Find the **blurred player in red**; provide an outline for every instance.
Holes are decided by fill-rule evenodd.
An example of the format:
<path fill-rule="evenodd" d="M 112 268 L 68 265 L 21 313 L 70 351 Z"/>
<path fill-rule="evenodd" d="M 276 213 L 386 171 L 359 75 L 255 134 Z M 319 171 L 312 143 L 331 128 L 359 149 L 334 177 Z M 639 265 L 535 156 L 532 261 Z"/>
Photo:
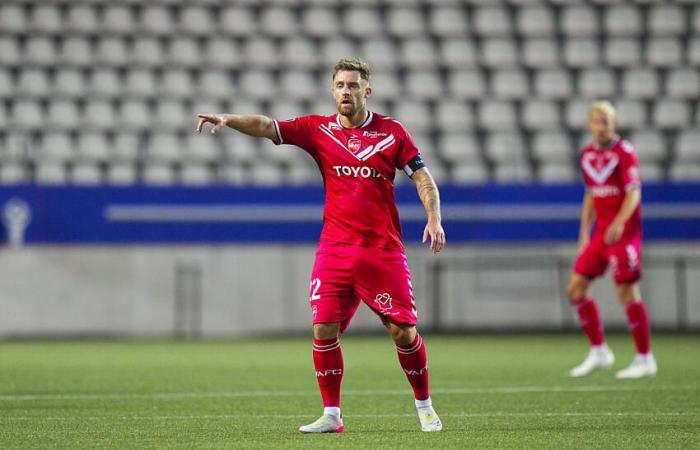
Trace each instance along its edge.
<path fill-rule="evenodd" d="M 597 369 L 612 367 L 615 357 L 606 344 L 603 330 L 596 302 L 589 294 L 591 281 L 604 274 L 609 264 L 612 268 L 617 295 L 627 314 L 630 329 L 636 348 L 636 355 L 630 366 L 617 372 L 617 378 L 637 378 L 656 375 L 657 369 L 656 361 L 650 350 L 650 327 L 646 309 L 641 296 L 638 282 L 641 277 L 641 251 L 642 231 L 640 210 L 641 196 L 641 183 L 636 152 L 630 143 L 616 135 L 615 109 L 608 101 L 598 101 L 591 104 L 588 126 L 594 142 L 583 150 L 580 159 L 586 190 L 582 206 L 579 240 L 579 252 L 568 288 L 568 295 L 577 311 L 584 331 L 590 341 L 591 347 L 585 360 L 569 373 L 574 377 L 585 376 Z M 595 226 L 591 235 L 591 226 L 595 220 Z"/>
<path fill-rule="evenodd" d="M 332 78 L 332 92 L 338 112 L 330 116 L 312 115 L 281 121 L 258 115 L 216 114 L 200 114 L 197 131 L 201 132 L 205 123 L 213 124 L 213 134 L 226 126 L 252 136 L 268 138 L 277 144 L 297 145 L 311 155 L 322 173 L 326 195 L 323 227 L 311 277 L 310 296 L 314 332 L 313 359 L 325 411 L 318 420 L 298 430 L 305 433 L 343 432 L 344 428 L 340 407 L 340 392 L 344 366 L 339 337 L 344 332 L 362 301 L 380 317 L 396 344 L 399 361 L 414 391 L 416 408 L 423 431 L 439 431 L 443 426 L 432 406 L 429 390 L 427 358 L 423 339 L 416 330 L 417 316 L 394 192 L 394 177 L 398 168 L 414 181 L 428 218 L 423 235 L 423 243 L 429 238 L 431 251 L 438 254 L 445 245 L 445 235 L 442 227 L 438 189 L 411 136 L 400 122 L 368 110 L 365 102 L 372 92 L 369 65 L 358 59 L 341 59 L 335 66 Z"/>

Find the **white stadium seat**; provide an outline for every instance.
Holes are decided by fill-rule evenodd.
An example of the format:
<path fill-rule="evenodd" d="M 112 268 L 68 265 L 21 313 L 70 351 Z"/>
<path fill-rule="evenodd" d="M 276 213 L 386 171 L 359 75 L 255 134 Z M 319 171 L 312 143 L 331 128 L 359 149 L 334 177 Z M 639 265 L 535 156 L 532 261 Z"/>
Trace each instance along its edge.
<path fill-rule="evenodd" d="M 478 62 L 478 57 L 476 48 L 474 43 L 470 40 L 458 38 L 449 38 L 441 41 L 439 45 L 439 58 L 442 64 L 451 68 L 456 68 L 475 67 Z"/>
<path fill-rule="evenodd" d="M 668 150 L 666 142 L 662 134 L 658 131 L 651 129 L 644 129 L 633 132 L 630 136 L 630 141 L 636 150 L 640 161 L 643 162 L 658 162 L 665 158 L 668 153 Z"/>
<path fill-rule="evenodd" d="M 469 21 L 466 13 L 464 9 L 455 5 L 450 6 L 438 6 L 430 9 L 428 21 L 428 28 L 433 35 L 443 37 L 463 37 L 467 34 Z"/>
<path fill-rule="evenodd" d="M 557 40 L 549 38 L 537 38 L 525 40 L 522 52 L 524 65 L 533 69 L 539 69 L 555 68 L 560 65 L 559 57 L 560 51 Z"/>
<path fill-rule="evenodd" d="M 507 9 L 500 6 L 485 6 L 476 8 L 473 19 L 474 21 L 475 30 L 479 35 L 491 37 L 496 36 L 503 36 L 510 35 L 513 28 L 510 19 Z"/>
<path fill-rule="evenodd" d="M 641 13 L 635 6 L 627 4 L 615 4 L 606 7 L 604 11 L 604 23 L 605 31 L 610 35 L 624 35 L 624 36 L 640 34 L 643 28 Z"/>
<path fill-rule="evenodd" d="M 505 130 L 512 130 L 516 128 L 517 122 L 516 112 L 513 104 L 507 101 L 495 100 L 485 100 L 480 102 L 479 113 L 479 124 L 488 130 L 494 130 L 498 131 Z"/>
<path fill-rule="evenodd" d="M 532 142 L 532 149 L 534 158 L 540 162 L 549 164 L 554 163 L 563 165 L 571 162 L 574 148 L 568 134 L 557 131 L 554 132 L 546 131 L 536 133 Z"/>
<path fill-rule="evenodd" d="M 106 174 L 106 180 L 108 184 L 115 185 L 133 185 L 137 180 L 137 172 L 133 163 L 114 162 L 108 166 Z"/>
<path fill-rule="evenodd" d="M 113 66 L 125 66 L 129 59 L 126 39 L 120 37 L 102 36 L 97 39 L 95 53 L 95 61 L 101 64 Z"/>
<path fill-rule="evenodd" d="M 660 89 L 660 81 L 657 72 L 652 69 L 629 69 L 624 72 L 622 80 L 622 89 L 625 96 L 635 99 L 649 99 L 657 96 Z"/>
<path fill-rule="evenodd" d="M 535 91 L 539 97 L 549 99 L 563 99 L 568 98 L 574 93 L 573 81 L 568 71 L 559 69 L 546 70 L 538 71 L 535 76 Z"/>
<path fill-rule="evenodd" d="M 77 185 L 96 185 L 102 183 L 102 171 L 99 165 L 91 162 L 80 162 L 74 164 L 71 171 L 70 182 Z"/>
<path fill-rule="evenodd" d="M 683 60 L 681 43 L 677 38 L 669 37 L 665 37 L 663 38 L 655 38 L 650 40 L 647 45 L 647 51 L 646 58 L 649 64 L 656 67 L 662 67 L 666 68 L 678 66 Z"/>
<path fill-rule="evenodd" d="M 492 82 L 492 91 L 497 98 L 514 100 L 527 98 L 529 94 L 529 83 L 526 72 L 519 70 L 502 70 L 492 72 L 491 78 Z"/>
<path fill-rule="evenodd" d="M 527 129 L 548 130 L 559 129 L 561 124 L 560 119 L 561 114 L 558 107 L 553 101 L 545 100 L 528 100 L 522 104 L 521 122 Z"/>
<path fill-rule="evenodd" d="M 311 7 L 303 9 L 302 16 L 302 25 L 304 32 L 315 38 L 331 38 L 339 28 L 340 24 L 336 13 L 334 9 L 327 7 Z"/>
<path fill-rule="evenodd" d="M 220 14 L 219 21 L 220 31 L 225 35 L 229 35 L 239 37 L 249 37 L 257 34 L 258 28 L 258 23 L 255 19 L 252 9 L 245 6 L 237 6 L 235 4 L 230 4 L 223 8 Z"/>
<path fill-rule="evenodd" d="M 697 70 L 689 68 L 679 68 L 671 70 L 666 79 L 666 91 L 669 96 L 673 98 L 697 99 L 700 95 L 700 75 Z"/>
<path fill-rule="evenodd" d="M 636 39 L 625 37 L 613 38 L 609 40 L 605 46 L 605 63 L 610 66 L 615 67 L 638 67 L 642 62 L 640 41 Z"/>
<path fill-rule="evenodd" d="M 555 22 L 552 8 L 541 4 L 522 7 L 518 10 L 516 18 L 516 28 L 520 34 L 528 36 L 552 36 L 555 31 Z"/>
<path fill-rule="evenodd" d="M 564 5 L 560 18 L 560 25 L 564 34 L 574 37 L 584 37 L 595 36 L 599 31 L 599 18 L 594 8 L 586 3 L 573 3 L 569 5 Z"/>
<path fill-rule="evenodd" d="M 652 7 L 649 13 L 648 27 L 654 35 L 678 35 L 684 33 L 686 21 L 685 13 L 678 5 L 670 4 L 657 4 Z"/>
<path fill-rule="evenodd" d="M 519 53 L 515 41 L 510 39 L 498 38 L 484 40 L 482 44 L 482 63 L 489 68 L 508 68 L 516 66 L 519 60 Z"/>
<path fill-rule="evenodd" d="M 653 114 L 653 118 L 654 124 L 660 128 L 665 129 L 672 128 L 679 129 L 690 123 L 691 111 L 689 105 L 684 100 L 666 99 L 662 99 L 657 101 Z"/>
<path fill-rule="evenodd" d="M 475 119 L 470 105 L 463 101 L 451 99 L 445 99 L 437 103 L 435 116 L 436 120 L 435 124 L 438 129 L 445 131 L 459 131 L 473 128 Z"/>
<path fill-rule="evenodd" d="M 426 30 L 421 11 L 418 8 L 403 6 L 389 8 L 386 15 L 386 29 L 389 35 L 401 38 L 407 38 L 419 36 L 424 36 Z"/>
<path fill-rule="evenodd" d="M 582 72 L 579 79 L 579 94 L 584 97 L 592 99 L 601 98 L 607 98 L 613 96 L 616 92 L 616 81 L 614 72 L 608 69 L 589 69 Z"/>
<path fill-rule="evenodd" d="M 281 38 L 285 38 L 289 36 L 294 36 L 298 34 L 298 28 L 297 21 L 292 10 L 286 7 L 276 6 L 274 4 L 261 10 L 260 21 L 261 31 L 270 36 Z"/>
<path fill-rule="evenodd" d="M 648 114 L 646 104 L 640 100 L 630 99 L 622 99 L 616 102 L 615 101 L 616 115 L 616 120 L 619 127 L 624 128 L 641 128 L 648 124 Z"/>
<path fill-rule="evenodd" d="M 697 128 L 693 129 L 688 129 L 681 132 L 677 139 L 675 147 L 675 161 L 690 162 L 700 163 L 700 138 L 700 129 Z"/>
<path fill-rule="evenodd" d="M 441 134 L 438 139 L 437 148 L 441 157 L 451 163 L 464 163 L 481 164 L 481 158 L 479 148 L 478 141 L 475 135 L 471 133 L 457 132 Z"/>
<path fill-rule="evenodd" d="M 598 43 L 595 39 L 581 38 L 579 39 L 567 39 L 564 45 L 564 59 L 567 65 L 576 68 L 580 68 L 593 67 L 599 65 L 600 61 L 600 48 Z"/>
<path fill-rule="evenodd" d="M 347 8 L 340 22 L 344 25 L 344 31 L 354 38 L 371 38 L 376 37 L 382 34 L 384 28 L 378 11 L 372 8 L 360 7 L 355 7 L 351 8 Z"/>

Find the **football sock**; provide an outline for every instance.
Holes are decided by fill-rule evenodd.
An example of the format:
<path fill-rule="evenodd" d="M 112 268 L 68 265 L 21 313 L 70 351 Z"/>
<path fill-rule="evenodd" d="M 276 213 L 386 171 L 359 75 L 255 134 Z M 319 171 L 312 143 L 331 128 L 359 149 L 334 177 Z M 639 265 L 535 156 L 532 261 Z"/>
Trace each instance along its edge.
<path fill-rule="evenodd" d="M 644 304 L 641 299 L 630 303 L 626 306 L 626 312 L 631 333 L 637 349 L 637 353 L 642 354 L 647 354 L 650 350 L 650 327 L 647 312 Z"/>
<path fill-rule="evenodd" d="M 323 402 L 324 407 L 340 407 L 340 394 L 342 377 L 344 370 L 343 356 L 341 351 L 339 339 L 337 337 L 332 339 L 314 339 L 313 348 L 313 356 L 315 371 Z"/>
<path fill-rule="evenodd" d="M 407 378 L 413 389 L 416 400 L 426 400 L 430 398 L 429 385 L 429 376 L 428 372 L 426 351 L 423 339 L 418 333 L 412 344 L 404 346 L 402 345 L 397 345 L 397 352 L 400 364 L 406 374 Z"/>
<path fill-rule="evenodd" d="M 595 300 L 589 297 L 572 303 L 576 309 L 584 332 L 588 338 L 591 346 L 597 346 L 602 345 L 605 341 L 604 332 L 602 326 L 598 309 Z"/>

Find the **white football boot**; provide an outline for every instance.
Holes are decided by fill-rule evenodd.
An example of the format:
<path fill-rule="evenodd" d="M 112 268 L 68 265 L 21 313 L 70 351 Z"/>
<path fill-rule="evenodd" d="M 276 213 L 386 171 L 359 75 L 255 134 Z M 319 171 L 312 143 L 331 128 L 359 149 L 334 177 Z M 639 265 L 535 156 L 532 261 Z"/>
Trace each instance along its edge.
<path fill-rule="evenodd" d="M 343 424 L 342 417 L 335 416 L 330 414 L 325 414 L 311 424 L 306 425 L 299 427 L 299 432 L 304 433 L 339 433 L 343 432 L 345 428 Z"/>
<path fill-rule="evenodd" d="M 417 410 L 418 415 L 421 425 L 421 430 L 426 432 L 442 431 L 442 424 L 440 419 L 431 405 L 426 407 L 418 407 Z"/>
<path fill-rule="evenodd" d="M 636 354 L 631 364 L 626 368 L 621 370 L 616 373 L 616 378 L 621 379 L 633 379 L 645 377 L 651 377 L 657 374 L 657 363 L 652 353 L 645 354 Z"/>
<path fill-rule="evenodd" d="M 579 365 L 570 370 L 570 376 L 575 377 L 582 377 L 587 375 L 598 369 L 609 369 L 614 363 L 615 359 L 614 355 L 607 345 L 603 344 L 599 346 L 593 346 L 591 347 L 587 356 L 583 362 Z"/>

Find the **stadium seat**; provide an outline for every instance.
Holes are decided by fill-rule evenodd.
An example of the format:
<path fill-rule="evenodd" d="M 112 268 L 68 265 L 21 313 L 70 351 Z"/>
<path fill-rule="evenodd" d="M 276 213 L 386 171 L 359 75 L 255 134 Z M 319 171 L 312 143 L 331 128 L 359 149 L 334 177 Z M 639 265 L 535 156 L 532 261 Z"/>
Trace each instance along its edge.
<path fill-rule="evenodd" d="M 260 23 L 261 31 L 270 36 L 278 38 L 287 38 L 298 34 L 298 28 L 297 21 L 292 10 L 286 7 L 281 6 L 277 6 L 273 4 L 261 10 L 260 15 Z"/>
<path fill-rule="evenodd" d="M 303 101 L 304 100 L 311 100 L 319 95 L 319 85 L 313 73 L 300 70 L 290 70 L 281 72 L 280 81 L 280 96 L 284 98 Z"/>
<path fill-rule="evenodd" d="M 31 22 L 28 26 L 28 30 L 34 33 L 38 33 L 59 34 L 64 27 L 62 16 L 59 5 L 52 3 L 42 3 L 36 5 L 33 10 L 31 18 Z"/>
<path fill-rule="evenodd" d="M 546 5 L 535 5 L 522 7 L 518 10 L 516 18 L 516 28 L 519 33 L 526 36 L 535 36 L 539 37 L 546 36 L 552 36 L 555 31 L 554 17 L 552 9 Z"/>
<path fill-rule="evenodd" d="M 120 130 L 114 137 L 112 149 L 110 157 L 114 163 L 122 163 L 127 162 L 131 164 L 142 157 L 142 154 L 145 150 L 145 141 L 138 132 L 134 131 Z"/>
<path fill-rule="evenodd" d="M 136 183 L 138 179 L 136 169 L 133 163 L 115 162 L 108 165 L 105 176 L 107 183 L 113 185 L 132 185 Z"/>
<path fill-rule="evenodd" d="M 452 166 L 450 174 L 450 182 L 458 184 L 480 184 L 486 182 L 489 177 L 488 171 L 486 169 L 482 164 L 475 164 L 470 162 L 468 163 L 458 163 Z"/>
<path fill-rule="evenodd" d="M 679 182 L 696 182 L 700 181 L 700 164 L 674 163 L 671 167 L 669 177 L 672 181 Z"/>
<path fill-rule="evenodd" d="M 300 164 L 302 163 L 290 166 L 286 173 L 285 179 L 287 183 L 294 185 L 318 184 L 322 182 L 318 169 L 307 164 Z"/>
<path fill-rule="evenodd" d="M 538 99 L 525 101 L 522 105 L 521 114 L 521 122 L 525 128 L 539 130 L 548 130 L 559 129 L 560 125 L 560 112 L 558 107 L 553 101 Z"/>
<path fill-rule="evenodd" d="M 235 164 L 248 163 L 255 160 L 259 157 L 258 142 L 251 138 L 238 133 L 225 133 L 222 137 L 224 151 L 227 159 Z M 291 150 L 285 146 L 280 149 L 281 151 L 288 150 Z"/>
<path fill-rule="evenodd" d="M 142 180 L 145 184 L 152 185 L 158 185 L 162 186 L 173 185 L 177 182 L 174 170 L 170 164 L 158 162 L 150 162 L 145 164 L 141 175 Z"/>
<path fill-rule="evenodd" d="M 497 165 L 526 164 L 525 151 L 525 142 L 522 135 L 516 132 L 497 132 L 486 135 L 485 147 L 486 155 L 488 159 Z"/>
<path fill-rule="evenodd" d="M 223 154 L 221 148 L 221 140 L 206 136 L 206 138 L 191 132 L 185 134 L 184 138 L 180 138 L 181 152 L 181 159 L 186 162 L 211 163 L 222 160 Z"/>
<path fill-rule="evenodd" d="M 171 132 L 156 132 L 151 135 L 146 144 L 146 158 L 149 162 L 154 161 L 171 163 L 172 162 L 177 162 L 185 152 L 182 151 L 183 145 L 177 135 Z"/>
<path fill-rule="evenodd" d="M 150 97 L 154 95 L 156 91 L 156 86 L 155 73 L 150 69 L 144 69 L 134 68 L 126 71 L 123 90 L 126 95 L 138 98 Z"/>
<path fill-rule="evenodd" d="M 390 36 L 404 39 L 419 36 L 424 36 L 426 31 L 422 13 L 418 8 L 403 5 L 389 8 L 385 18 L 387 30 Z"/>
<path fill-rule="evenodd" d="M 14 66 L 20 63 L 22 53 L 18 39 L 11 36 L 0 36 L 0 63 L 4 66 Z"/>
<path fill-rule="evenodd" d="M 600 48 L 598 43 L 594 39 L 584 38 L 571 39 L 565 40 L 564 49 L 564 60 L 568 66 L 575 68 L 585 68 L 598 66 L 600 62 Z"/>
<path fill-rule="evenodd" d="M 255 19 L 252 9 L 245 6 L 239 6 L 235 4 L 229 4 L 223 8 L 220 14 L 219 21 L 220 31 L 226 35 L 238 37 L 245 37 L 257 35 L 258 30 L 258 23 Z"/>
<path fill-rule="evenodd" d="M 586 128 L 587 124 L 590 106 L 591 101 L 578 98 L 575 98 L 568 101 L 565 108 L 565 124 L 572 130 L 582 130 Z"/>
<path fill-rule="evenodd" d="M 150 3 L 145 6 L 140 15 L 139 28 L 143 34 L 167 35 L 173 32 L 174 17 L 169 9 L 163 5 Z"/>
<path fill-rule="evenodd" d="M 685 162 L 693 162 L 700 163 L 700 145 L 698 144 L 700 141 L 700 129 L 695 128 L 681 131 L 676 140 L 674 161 Z"/>
<path fill-rule="evenodd" d="M 85 102 L 81 122 L 84 127 L 94 130 L 105 130 L 114 127 L 117 117 L 110 101 L 105 99 L 100 100 L 100 99 L 91 98 Z"/>
<path fill-rule="evenodd" d="M 34 175 L 34 182 L 40 185 L 63 185 L 67 183 L 68 179 L 64 165 L 61 163 L 50 161 L 41 161 L 35 166 Z"/>
<path fill-rule="evenodd" d="M 251 167 L 249 174 L 250 180 L 253 183 L 259 185 L 278 185 L 284 180 L 283 171 L 281 168 L 273 164 L 258 163 Z"/>
<path fill-rule="evenodd" d="M 280 120 L 286 120 L 301 116 L 305 114 L 305 111 L 300 101 L 290 101 L 280 100 L 272 103 L 269 111 L 270 117 Z"/>
<path fill-rule="evenodd" d="M 281 52 L 285 65 L 289 67 L 307 70 L 315 68 L 319 66 L 319 53 L 313 41 L 307 38 L 298 37 L 287 39 L 282 43 Z M 324 66 L 323 68 L 327 70 Z"/>
<path fill-rule="evenodd" d="M 365 7 L 355 7 L 346 9 L 340 23 L 344 24 L 344 32 L 353 38 L 373 38 L 382 35 L 384 27 L 378 11 L 374 9 Z"/>
<path fill-rule="evenodd" d="M 575 37 L 589 37 L 597 35 L 599 31 L 599 18 L 594 8 L 586 3 L 573 3 L 564 5 L 560 17 L 560 25 L 563 33 L 568 36 Z"/>
<path fill-rule="evenodd" d="M 125 100 L 121 105 L 117 121 L 119 126 L 129 130 L 142 130 L 149 129 L 152 125 L 152 119 L 148 105 L 144 101 L 138 100 Z"/>
<path fill-rule="evenodd" d="M 115 3 L 109 3 L 105 8 L 102 14 L 102 19 L 99 28 L 108 33 L 113 33 L 123 35 L 127 35 L 133 32 L 135 21 L 132 8 L 125 4 Z"/>
<path fill-rule="evenodd" d="M 468 103 L 458 100 L 446 99 L 437 103 L 435 117 L 435 125 L 439 130 L 448 132 L 453 131 L 461 131 L 467 129 L 472 129 L 474 125 L 474 119 L 471 107 Z"/>
<path fill-rule="evenodd" d="M 537 180 L 544 184 L 570 183 L 576 181 L 578 174 L 572 165 L 563 163 L 561 164 L 556 164 L 545 164 L 539 167 Z"/>
<path fill-rule="evenodd" d="M 475 9 L 474 14 L 474 29 L 479 35 L 487 37 L 504 36 L 510 35 L 513 28 L 511 24 L 510 17 L 507 10 L 501 6 L 480 6 Z"/>
<path fill-rule="evenodd" d="M 329 38 L 331 39 L 323 40 L 320 44 L 320 63 L 325 69 L 327 66 L 329 80 L 331 75 L 330 71 L 339 59 L 348 55 L 353 55 L 357 53 L 357 49 L 354 43 L 347 39 L 335 38 Z M 372 60 L 371 62 L 373 70 L 378 67 Z"/>
<path fill-rule="evenodd" d="M 605 63 L 612 67 L 637 67 L 642 64 L 640 41 L 636 39 L 625 37 L 609 39 L 605 46 Z"/>
<path fill-rule="evenodd" d="M 700 95 L 700 75 L 697 70 L 689 68 L 677 68 L 670 71 L 666 80 L 666 91 L 669 96 L 673 98 L 686 99 L 697 99 Z"/>
<path fill-rule="evenodd" d="M 431 41 L 423 38 L 416 38 L 412 39 L 405 39 L 399 48 L 401 57 L 400 60 L 405 67 L 415 70 L 434 70 L 437 63 L 438 54 L 435 47 Z"/>
<path fill-rule="evenodd" d="M 243 185 L 248 183 L 248 170 L 245 168 L 237 164 L 228 164 L 220 167 L 217 172 L 217 178 L 218 182 L 225 184 L 234 185 Z"/>
<path fill-rule="evenodd" d="M 174 132 L 187 127 L 193 123 L 194 119 L 194 112 L 187 110 L 183 102 L 176 99 L 160 99 L 155 104 L 153 122 L 155 126 L 162 130 L 169 130 Z"/>
<path fill-rule="evenodd" d="M 53 66 L 56 62 L 56 57 L 57 53 L 56 48 L 56 42 L 50 38 L 45 36 L 36 36 L 28 38 L 25 44 L 25 48 L 23 53 L 24 61 L 32 65 L 43 66 Z M 73 57 L 77 58 L 81 55 L 71 55 L 71 59 Z"/>
<path fill-rule="evenodd" d="M 23 33 L 27 28 L 28 21 L 24 10 L 21 5 L 9 3 L 0 5 L 0 29 L 5 33 Z"/>
<path fill-rule="evenodd" d="M 573 153 L 573 146 L 568 133 L 557 131 L 544 131 L 535 134 L 532 141 L 532 150 L 534 159 L 541 163 L 545 163 L 570 164 Z"/>
<path fill-rule="evenodd" d="M 87 91 L 92 98 L 116 98 L 121 95 L 123 83 L 120 79 L 119 75 L 117 71 L 109 68 L 97 68 L 91 74 L 87 88 Z"/>
<path fill-rule="evenodd" d="M 373 88 L 372 100 L 377 100 L 394 99 L 403 93 L 403 89 L 402 84 L 397 75 L 393 72 L 378 71 L 373 73 L 371 77 L 371 84 Z"/>
<path fill-rule="evenodd" d="M 180 28 L 184 33 L 199 36 L 205 36 L 211 33 L 216 28 L 214 19 L 211 10 L 204 6 L 194 4 L 190 4 L 180 12 Z"/>
<path fill-rule="evenodd" d="M 71 100 L 61 100 L 57 99 L 49 102 L 48 105 L 48 112 L 47 116 L 49 125 L 52 127 L 64 129 L 76 129 L 80 127 L 81 123 L 79 119 L 79 115 L 77 105 Z"/>
<path fill-rule="evenodd" d="M 374 69 L 379 70 L 397 69 L 398 61 L 397 57 L 398 53 L 396 46 L 390 40 L 383 38 L 378 38 L 376 39 L 368 39 L 363 41 L 360 50 L 362 57 L 371 64 Z"/>
<path fill-rule="evenodd" d="M 188 37 L 183 37 L 179 36 L 172 40 L 167 48 L 165 63 L 170 67 L 175 67 L 179 66 L 189 68 L 195 68 L 201 66 L 201 61 L 202 51 L 199 44 L 195 39 Z"/>
<path fill-rule="evenodd" d="M 280 57 L 275 44 L 272 40 L 266 37 L 257 37 L 247 40 L 243 47 L 244 61 L 248 67 L 255 69 L 265 69 L 273 67 L 278 64 Z"/>
<path fill-rule="evenodd" d="M 446 161 L 452 164 L 464 163 L 481 164 L 481 158 L 478 141 L 475 135 L 471 133 L 458 132 L 450 132 L 439 135 L 437 143 L 437 149 L 441 157 Z"/>
<path fill-rule="evenodd" d="M 651 163 L 641 163 L 639 167 L 640 176 L 643 182 L 657 182 L 662 180 L 665 178 L 663 169 L 661 165 L 655 162 Z"/>
<path fill-rule="evenodd" d="M 407 74 L 406 79 L 406 93 L 413 98 L 419 100 L 436 100 L 443 97 L 443 83 L 438 73 L 434 71 L 425 70 L 423 71 L 412 71 Z"/>
<path fill-rule="evenodd" d="M 559 69 L 553 69 L 549 70 L 536 71 L 534 84 L 536 94 L 545 99 L 565 99 L 570 97 L 574 91 L 572 79 L 568 71 Z"/>
<path fill-rule="evenodd" d="M 223 96 L 229 97 L 236 92 L 236 87 L 234 84 L 232 79 L 226 71 L 217 69 L 212 69 L 201 72 L 199 78 L 195 83 L 195 92 L 198 97 L 202 97 L 210 99 L 215 99 L 220 98 Z"/>
<path fill-rule="evenodd" d="M 666 142 L 663 135 L 659 131 L 651 129 L 642 129 L 631 133 L 629 140 L 636 149 L 640 162 L 659 162 L 667 156 L 668 150 Z"/>
<path fill-rule="evenodd" d="M 24 97 L 43 97 L 49 94 L 50 89 L 48 73 L 44 69 L 38 68 L 27 68 L 19 71 L 17 79 L 17 93 Z"/>
<path fill-rule="evenodd" d="M 240 63 L 240 52 L 234 39 L 222 36 L 218 36 L 207 39 L 204 44 L 204 50 L 201 56 L 201 62 L 208 68 L 232 68 L 237 67 Z"/>
<path fill-rule="evenodd" d="M 529 92 L 529 82 L 526 73 L 521 70 L 504 70 L 502 71 L 494 71 L 491 76 L 492 86 L 492 91 L 497 98 L 513 100 L 528 98 Z"/>
<path fill-rule="evenodd" d="M 170 69 L 163 72 L 161 78 L 158 83 L 158 92 L 162 95 L 166 97 L 181 99 L 185 99 L 191 96 L 194 91 L 194 83 L 191 77 L 191 73 L 187 70 L 183 69 Z"/>
<path fill-rule="evenodd" d="M 277 97 L 278 93 L 278 86 L 270 72 L 263 70 L 249 70 L 241 74 L 239 81 L 240 91 L 253 98 L 264 100 L 269 100 Z"/>
<path fill-rule="evenodd" d="M 695 67 L 700 66 L 700 37 L 690 38 L 687 48 L 687 60 L 690 65 Z"/>
<path fill-rule="evenodd" d="M 180 175 L 180 182 L 184 185 L 211 185 L 215 180 L 215 175 L 211 168 L 206 164 L 185 163 L 181 168 Z"/>
<path fill-rule="evenodd" d="M 23 163 L 9 162 L 4 162 L 0 167 L 0 184 L 5 185 L 10 185 L 21 184 L 27 182 L 27 176 L 26 169 Z"/>
<path fill-rule="evenodd" d="M 519 61 L 518 52 L 515 41 L 510 39 L 498 38 L 487 39 L 482 42 L 481 56 L 482 60 L 482 64 L 489 68 L 509 68 L 517 66 Z"/>
<path fill-rule="evenodd" d="M 652 69 L 628 69 L 623 73 L 622 86 L 624 95 L 634 99 L 651 99 L 658 95 L 660 88 L 660 81 L 657 72 Z"/>
<path fill-rule="evenodd" d="M 473 42 L 470 40 L 458 38 L 449 38 L 443 40 L 439 45 L 439 59 L 443 64 L 449 68 L 458 68 L 473 67 L 477 65 L 478 61 L 477 51 Z"/>
<path fill-rule="evenodd" d="M 49 161 L 56 162 L 63 162 L 71 160 L 74 156 L 74 144 L 73 140 L 69 134 L 65 132 L 47 132 L 41 137 L 40 142 L 37 147 L 32 147 L 30 157 L 37 162 Z"/>
<path fill-rule="evenodd" d="M 654 38 L 649 41 L 647 45 L 647 52 L 646 56 L 648 63 L 653 66 L 666 68 L 678 66 L 682 61 L 682 49 L 680 41 L 676 38 L 667 37 L 663 38 Z"/>
<path fill-rule="evenodd" d="M 522 51 L 524 65 L 532 69 L 546 69 L 555 68 L 560 65 L 559 54 L 558 41 L 548 38 L 538 38 L 526 40 Z"/>
<path fill-rule="evenodd" d="M 646 104 L 640 100 L 630 99 L 622 99 L 615 102 L 616 114 L 616 119 L 618 126 L 624 129 L 638 129 L 648 124 L 648 116 Z"/>
<path fill-rule="evenodd" d="M 131 66 L 152 67 L 163 66 L 165 59 L 165 53 L 164 49 L 159 41 L 156 37 L 139 37 L 133 42 L 130 54 L 131 58 L 129 63 Z"/>
<path fill-rule="evenodd" d="M 626 4 L 613 4 L 606 7 L 604 11 L 604 27 L 607 34 L 614 36 L 624 36 L 637 35 L 641 33 L 643 29 L 642 17 L 640 11 L 634 5 Z"/>
<path fill-rule="evenodd" d="M 70 32 L 85 34 L 95 33 L 98 29 L 97 15 L 94 7 L 90 5 L 73 3 L 68 6 L 66 14 L 66 19 L 64 23 L 64 28 Z"/>
<path fill-rule="evenodd" d="M 468 29 L 468 19 L 467 14 L 463 8 L 454 5 L 448 6 L 437 6 L 430 9 L 428 20 L 428 30 L 435 36 L 446 38 L 461 38 L 467 35 Z"/>
<path fill-rule="evenodd" d="M 654 35 L 678 35 L 684 33 L 686 21 L 684 12 L 678 5 L 670 4 L 657 4 L 652 6 L 648 17 L 648 27 Z"/>
<path fill-rule="evenodd" d="M 595 99 L 600 98 L 608 98 L 616 94 L 616 82 L 614 72 L 608 69 L 589 69 L 582 72 L 579 79 L 579 94 L 585 98 Z"/>
<path fill-rule="evenodd" d="M 93 161 L 97 162 L 102 161 L 108 161 L 110 158 L 110 145 L 104 132 L 87 131 L 89 132 L 82 132 L 77 136 L 76 151 L 76 159 L 83 161 Z"/>
<path fill-rule="evenodd" d="M 653 114 L 653 121 L 656 126 L 665 129 L 671 128 L 674 129 L 679 129 L 690 123 L 691 111 L 689 106 L 684 100 L 666 99 L 657 100 Z"/>
<path fill-rule="evenodd" d="M 425 102 L 407 99 L 395 105 L 393 116 L 395 118 L 405 125 L 410 131 L 418 133 L 428 131 L 432 126 L 432 115 L 428 106 Z"/>
<path fill-rule="evenodd" d="M 72 168 L 70 177 L 69 179 L 71 183 L 78 185 L 96 185 L 102 183 L 102 171 L 99 165 L 92 162 L 80 162 L 74 164 Z"/>
<path fill-rule="evenodd" d="M 18 163 L 29 156 L 30 138 L 26 132 L 8 131 L 4 134 L 4 140 L 0 135 L 0 160 L 3 162 L 9 162 Z"/>
<path fill-rule="evenodd" d="M 484 100 L 480 102 L 479 111 L 479 124 L 486 129 L 490 131 L 499 130 L 511 130 L 516 128 L 517 122 L 516 112 L 513 104 L 507 101 L 495 100 Z"/>
<path fill-rule="evenodd" d="M 34 100 L 25 99 L 15 101 L 9 125 L 14 128 L 16 127 L 19 131 L 25 131 L 38 129 L 44 127 L 36 118 L 45 116 L 38 101 Z"/>
<path fill-rule="evenodd" d="M 87 84 L 81 72 L 74 68 L 61 68 L 56 70 L 54 77 L 53 88 L 53 92 L 60 97 L 78 97 L 84 95 L 85 84 Z M 2 87 L 0 86 L 0 97 L 2 97 Z M 0 85 L 3 83 L 0 80 Z"/>
<path fill-rule="evenodd" d="M 301 21 L 304 33 L 312 37 L 322 39 L 331 38 L 340 27 L 340 23 L 336 12 L 333 8 L 325 7 L 311 7 L 303 9 Z"/>
<path fill-rule="evenodd" d="M 98 38 L 96 42 L 95 57 L 95 61 L 102 65 L 115 66 L 122 67 L 126 65 L 129 59 L 126 40 L 120 37 L 103 36 Z"/>

